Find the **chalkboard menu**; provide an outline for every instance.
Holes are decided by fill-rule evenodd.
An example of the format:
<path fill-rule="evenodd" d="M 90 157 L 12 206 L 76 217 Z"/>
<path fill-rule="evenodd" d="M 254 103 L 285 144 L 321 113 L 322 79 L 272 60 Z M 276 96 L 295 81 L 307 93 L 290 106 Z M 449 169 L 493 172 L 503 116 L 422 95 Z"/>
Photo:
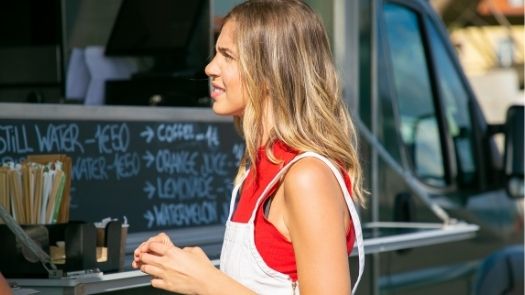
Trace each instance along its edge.
<path fill-rule="evenodd" d="M 228 212 L 228 204 L 236 169 L 244 150 L 244 145 L 231 122 L 216 122 L 90 121 L 2 119 L 0 123 L 0 162 L 21 161 L 29 154 L 66 154 L 73 159 L 70 216 L 70 220 L 97 221 L 105 217 L 122 218 L 126 216 L 130 224 L 130 232 L 168 229 L 223 224 Z"/>

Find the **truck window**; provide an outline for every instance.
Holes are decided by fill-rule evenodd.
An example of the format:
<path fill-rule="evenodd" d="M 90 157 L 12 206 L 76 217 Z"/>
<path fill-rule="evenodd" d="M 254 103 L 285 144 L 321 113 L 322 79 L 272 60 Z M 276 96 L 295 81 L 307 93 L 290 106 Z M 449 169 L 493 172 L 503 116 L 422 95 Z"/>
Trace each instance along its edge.
<path fill-rule="evenodd" d="M 434 101 L 434 97 L 431 86 L 429 70 L 418 15 L 410 9 L 394 4 L 385 4 L 383 8 L 388 45 L 390 52 L 389 56 L 392 67 L 395 99 L 398 110 L 401 136 L 414 173 L 420 180 L 430 185 L 441 187 L 446 185 L 446 180 L 442 149 L 437 118 Z"/>
<path fill-rule="evenodd" d="M 475 175 L 476 167 L 474 159 L 473 144 L 473 131 L 469 105 L 469 98 L 463 80 L 458 71 L 458 68 L 453 64 L 453 60 L 450 55 L 434 24 L 426 19 L 430 40 L 430 44 L 434 57 L 437 74 L 438 85 L 442 99 L 444 103 L 444 112 L 448 127 L 448 132 L 453 141 L 457 161 L 458 173 L 458 182 L 462 185 L 470 185 L 475 179 Z"/>

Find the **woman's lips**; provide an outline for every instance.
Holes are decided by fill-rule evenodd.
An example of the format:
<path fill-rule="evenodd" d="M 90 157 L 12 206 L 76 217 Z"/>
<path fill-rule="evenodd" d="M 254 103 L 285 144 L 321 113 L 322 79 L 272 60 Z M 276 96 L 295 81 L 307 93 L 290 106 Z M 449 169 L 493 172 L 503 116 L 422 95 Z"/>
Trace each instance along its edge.
<path fill-rule="evenodd" d="M 216 85 L 212 84 L 211 90 L 210 94 L 211 98 L 215 99 L 219 96 L 225 93 L 224 88 L 222 88 Z"/>

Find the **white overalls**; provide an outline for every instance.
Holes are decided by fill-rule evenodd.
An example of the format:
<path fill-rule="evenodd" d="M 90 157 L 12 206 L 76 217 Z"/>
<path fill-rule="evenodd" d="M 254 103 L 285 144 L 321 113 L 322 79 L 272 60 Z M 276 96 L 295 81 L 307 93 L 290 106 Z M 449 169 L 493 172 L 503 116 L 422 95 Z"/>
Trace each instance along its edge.
<path fill-rule="evenodd" d="M 261 201 L 268 192 L 281 178 L 290 166 L 295 162 L 305 157 L 314 157 L 323 161 L 332 171 L 336 177 L 344 195 L 351 217 L 354 229 L 359 258 L 359 274 L 356 282 L 353 287 L 352 293 L 354 293 L 357 287 L 364 269 L 364 256 L 363 241 L 360 221 L 353 202 L 340 172 L 328 159 L 314 152 L 305 152 L 298 155 L 280 170 L 264 190 L 259 198 L 248 222 L 246 223 L 232 222 L 231 219 L 239 189 L 242 182 L 235 187 L 232 193 L 229 216 L 226 225 L 225 235 L 220 258 L 220 269 L 234 279 L 240 283 L 258 294 L 282 295 L 299 294 L 299 290 L 288 275 L 279 272 L 271 268 L 266 264 L 256 248 L 254 237 L 254 222 L 256 213 Z M 247 171 L 244 177 L 248 175 Z"/>

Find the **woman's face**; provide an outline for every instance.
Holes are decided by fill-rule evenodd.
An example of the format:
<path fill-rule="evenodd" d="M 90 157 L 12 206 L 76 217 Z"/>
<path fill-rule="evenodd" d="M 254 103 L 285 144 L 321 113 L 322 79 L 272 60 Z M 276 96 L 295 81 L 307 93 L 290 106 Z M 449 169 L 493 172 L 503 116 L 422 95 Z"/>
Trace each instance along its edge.
<path fill-rule="evenodd" d="M 206 66 L 205 71 L 207 75 L 211 78 L 211 86 L 210 95 L 213 101 L 213 111 L 220 115 L 226 115 L 241 116 L 246 106 L 246 96 L 242 86 L 238 65 L 239 59 L 238 53 L 234 41 L 234 36 L 236 25 L 231 21 L 227 21 L 224 25 L 218 38 L 215 49 L 216 53 L 211 62 Z"/>

